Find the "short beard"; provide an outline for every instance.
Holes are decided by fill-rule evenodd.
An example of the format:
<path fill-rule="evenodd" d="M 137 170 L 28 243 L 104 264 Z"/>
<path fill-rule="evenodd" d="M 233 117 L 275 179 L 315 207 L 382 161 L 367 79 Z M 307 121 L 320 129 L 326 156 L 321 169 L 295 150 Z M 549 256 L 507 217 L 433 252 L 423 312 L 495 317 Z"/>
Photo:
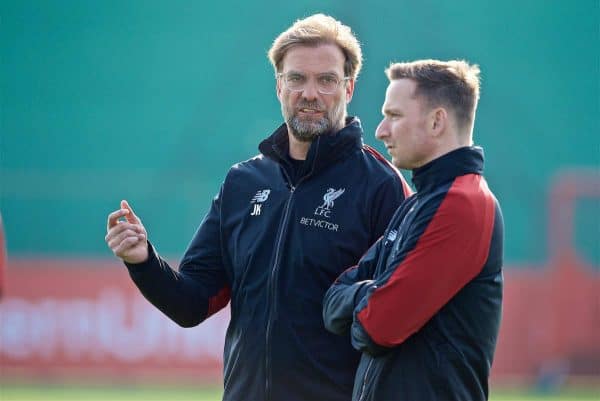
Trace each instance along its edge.
<path fill-rule="evenodd" d="M 293 136 L 300 142 L 312 142 L 316 137 L 342 128 L 344 124 L 346 113 L 344 102 L 341 101 L 338 105 L 335 105 L 333 109 L 325 114 L 321 119 L 314 121 L 301 120 L 298 115 L 290 111 L 282 103 L 282 113 L 289 128 Z M 303 102 L 298 105 L 298 109 L 303 108 L 313 108 L 319 110 L 326 109 L 316 101 L 314 102 Z"/>
<path fill-rule="evenodd" d="M 316 121 L 303 121 L 295 114 L 292 118 L 286 121 L 291 130 L 292 135 L 298 140 L 302 142 L 311 142 L 318 136 L 331 130 L 331 123 L 328 117 L 326 116 Z"/>

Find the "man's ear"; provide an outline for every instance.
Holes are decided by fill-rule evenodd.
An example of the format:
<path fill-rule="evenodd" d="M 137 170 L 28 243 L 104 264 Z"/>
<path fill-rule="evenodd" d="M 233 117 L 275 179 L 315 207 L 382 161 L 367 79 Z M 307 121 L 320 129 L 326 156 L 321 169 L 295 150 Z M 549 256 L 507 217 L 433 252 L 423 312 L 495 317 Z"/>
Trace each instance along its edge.
<path fill-rule="evenodd" d="M 433 136 L 437 137 L 441 135 L 445 131 L 448 124 L 449 123 L 448 118 L 448 114 L 445 108 L 442 107 L 438 107 L 433 109 L 430 113 L 429 120 L 428 122 L 430 131 L 432 132 Z"/>
<path fill-rule="evenodd" d="M 352 100 L 354 89 L 355 84 L 355 80 L 351 78 L 350 78 L 347 82 L 345 86 L 346 101 L 347 105 Z"/>
<path fill-rule="evenodd" d="M 276 93 L 277 97 L 281 102 L 281 90 L 282 92 L 281 80 L 278 78 L 276 78 Z"/>

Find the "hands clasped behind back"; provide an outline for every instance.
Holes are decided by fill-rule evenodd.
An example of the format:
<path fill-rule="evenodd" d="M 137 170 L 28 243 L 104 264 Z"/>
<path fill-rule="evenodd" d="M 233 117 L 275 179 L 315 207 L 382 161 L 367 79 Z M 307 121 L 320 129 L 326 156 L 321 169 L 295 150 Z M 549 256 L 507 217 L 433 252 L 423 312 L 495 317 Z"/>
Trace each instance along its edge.
<path fill-rule="evenodd" d="M 107 233 L 105 240 L 109 247 L 115 255 L 126 262 L 135 264 L 145 262 L 148 258 L 148 252 L 147 233 L 140 219 L 135 214 L 127 202 L 124 199 L 121 203 L 121 208 L 109 214 L 107 224 Z M 119 220 L 124 217 L 126 220 Z"/>

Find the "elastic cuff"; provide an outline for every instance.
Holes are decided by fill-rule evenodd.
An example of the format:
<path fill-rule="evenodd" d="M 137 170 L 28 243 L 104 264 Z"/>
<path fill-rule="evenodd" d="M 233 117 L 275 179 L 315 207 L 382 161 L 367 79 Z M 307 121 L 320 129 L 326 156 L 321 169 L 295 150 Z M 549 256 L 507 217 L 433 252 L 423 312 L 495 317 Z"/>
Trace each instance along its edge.
<path fill-rule="evenodd" d="M 148 257 L 146 261 L 139 263 L 130 263 L 123 261 L 128 270 L 132 273 L 140 273 L 147 270 L 151 268 L 152 265 L 156 264 L 158 258 L 154 249 L 153 245 L 148 240 Z"/>

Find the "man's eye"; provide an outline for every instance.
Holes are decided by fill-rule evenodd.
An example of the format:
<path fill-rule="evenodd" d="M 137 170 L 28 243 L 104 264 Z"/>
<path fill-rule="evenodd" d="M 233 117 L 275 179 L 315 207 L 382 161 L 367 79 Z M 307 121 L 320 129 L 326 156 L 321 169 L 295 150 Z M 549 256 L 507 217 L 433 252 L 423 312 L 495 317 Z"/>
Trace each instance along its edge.
<path fill-rule="evenodd" d="M 320 78 L 319 76 L 319 81 L 323 84 L 329 84 L 327 85 L 334 84 L 338 81 L 337 80 L 334 76 L 321 76 Z"/>
<path fill-rule="evenodd" d="M 294 83 L 304 82 L 305 78 L 303 76 L 299 75 L 289 75 L 287 78 L 288 83 L 289 82 Z"/>

